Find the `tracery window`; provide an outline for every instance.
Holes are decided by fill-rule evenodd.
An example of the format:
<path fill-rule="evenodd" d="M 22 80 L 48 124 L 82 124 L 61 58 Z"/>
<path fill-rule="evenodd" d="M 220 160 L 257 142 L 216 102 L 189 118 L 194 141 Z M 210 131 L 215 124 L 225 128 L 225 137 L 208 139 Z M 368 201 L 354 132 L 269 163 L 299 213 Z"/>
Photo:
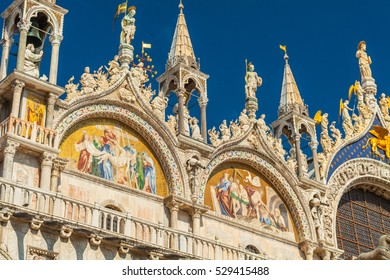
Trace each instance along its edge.
<path fill-rule="evenodd" d="M 359 254 L 373 250 L 377 245 L 378 239 L 381 235 L 390 233 L 390 201 L 369 191 L 364 190 L 364 186 L 358 186 L 357 188 L 345 193 L 342 197 L 337 210 L 337 227 L 336 227 L 338 247 L 344 251 L 343 259 L 350 259 L 354 256 L 358 256 Z"/>

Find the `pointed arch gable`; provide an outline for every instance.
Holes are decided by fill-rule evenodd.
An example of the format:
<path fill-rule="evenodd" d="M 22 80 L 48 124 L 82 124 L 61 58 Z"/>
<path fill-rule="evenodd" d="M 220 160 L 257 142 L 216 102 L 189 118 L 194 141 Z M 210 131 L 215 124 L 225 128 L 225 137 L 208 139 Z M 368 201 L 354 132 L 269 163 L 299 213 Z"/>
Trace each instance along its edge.
<path fill-rule="evenodd" d="M 137 114 L 117 105 L 111 104 L 92 104 L 79 108 L 65 116 L 57 122 L 55 127 L 60 139 L 60 143 L 63 141 L 67 131 L 70 131 L 72 127 L 84 120 L 95 118 L 106 118 L 119 121 L 129 126 L 142 136 L 148 143 L 154 152 L 159 156 L 159 160 L 167 181 L 169 193 L 181 196 L 185 196 L 185 192 L 182 179 L 179 170 L 179 165 L 174 154 L 161 136 L 147 121 L 143 119 Z"/>
<path fill-rule="evenodd" d="M 214 170 L 223 164 L 228 163 L 242 163 L 253 168 L 262 174 L 268 180 L 272 183 L 276 190 L 284 201 L 290 212 L 298 234 L 299 241 L 310 240 L 315 236 L 314 228 L 309 219 L 310 214 L 310 210 L 304 202 L 304 199 L 301 195 L 296 187 L 289 184 L 288 182 L 278 170 L 258 155 L 245 151 L 225 151 L 215 156 L 208 164 L 204 172 L 200 177 L 200 184 L 201 188 L 199 194 L 201 203 L 204 203 L 204 195 L 207 183 Z"/>

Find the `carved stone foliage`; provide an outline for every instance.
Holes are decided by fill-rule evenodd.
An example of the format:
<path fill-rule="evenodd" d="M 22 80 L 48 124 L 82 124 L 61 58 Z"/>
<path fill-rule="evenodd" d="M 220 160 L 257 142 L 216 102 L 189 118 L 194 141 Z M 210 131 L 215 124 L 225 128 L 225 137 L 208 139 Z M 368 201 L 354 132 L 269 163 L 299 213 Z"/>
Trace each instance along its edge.
<path fill-rule="evenodd" d="M 326 193 L 326 198 L 330 206 L 324 207 L 324 229 L 326 242 L 330 244 L 336 244 L 336 234 L 335 230 L 336 228 L 335 224 L 337 208 L 342 195 L 350 188 L 353 187 L 354 182 L 362 182 L 366 181 L 379 182 L 390 182 L 390 168 L 387 164 L 371 159 L 361 158 L 359 159 L 354 159 L 347 162 L 340 166 L 331 176 L 328 183 L 329 188 Z M 388 199 L 390 199 L 390 192 L 378 187 L 373 186 L 372 191 L 379 193 L 382 191 L 381 195 L 383 195 Z"/>
<path fill-rule="evenodd" d="M 125 102 L 129 103 L 134 104 L 136 100 L 136 98 L 134 94 L 129 88 L 128 86 L 124 86 L 126 87 L 122 87 L 117 91 L 119 99 Z"/>
<path fill-rule="evenodd" d="M 113 60 L 108 63 L 108 67 L 104 66 L 107 72 L 105 72 L 102 65 L 98 70 L 91 74 L 90 68 L 86 67 L 80 79 L 80 82 L 76 84 L 74 82 L 74 76 L 69 79 L 68 83 L 65 88 L 67 95 L 66 101 L 70 101 L 84 95 L 88 95 L 106 90 L 112 85 L 116 83 L 120 78 L 122 76 L 123 72 L 120 67 L 118 60 L 118 56 L 115 56 L 114 60 Z M 79 89 L 80 84 L 81 84 L 81 88 Z"/>
<path fill-rule="evenodd" d="M 299 195 L 298 190 L 295 190 L 288 182 L 270 163 L 256 155 L 246 151 L 226 151 L 214 157 L 209 163 L 201 175 L 199 181 L 200 186 L 199 203 L 204 203 L 204 194 L 207 182 L 211 174 L 217 167 L 226 162 L 242 162 L 249 165 L 262 173 L 275 187 L 275 188 L 284 200 L 290 211 L 297 229 L 299 240 L 311 239 L 311 231 L 307 219 L 307 215 L 304 213 L 309 213 L 310 211 L 307 206 L 302 205 L 303 198 L 298 197 Z"/>
<path fill-rule="evenodd" d="M 170 193 L 180 196 L 184 196 L 184 189 L 180 173 L 175 159 L 170 149 L 167 144 L 162 138 L 158 132 L 143 119 L 136 114 L 124 108 L 108 104 L 96 104 L 82 108 L 67 115 L 62 119 L 60 123 L 55 124 L 56 130 L 63 137 L 66 131 L 70 129 L 75 124 L 82 120 L 95 117 L 102 117 L 119 119 L 130 124 L 130 126 L 142 136 L 159 155 L 159 158 L 166 177 Z"/>

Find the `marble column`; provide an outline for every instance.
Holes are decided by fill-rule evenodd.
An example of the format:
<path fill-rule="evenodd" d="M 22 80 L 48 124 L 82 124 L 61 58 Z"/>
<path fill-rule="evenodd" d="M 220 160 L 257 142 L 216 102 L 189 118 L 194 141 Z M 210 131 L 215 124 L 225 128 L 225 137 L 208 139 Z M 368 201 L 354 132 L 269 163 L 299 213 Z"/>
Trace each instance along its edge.
<path fill-rule="evenodd" d="M 44 152 L 41 158 L 41 171 L 40 184 L 40 188 L 46 190 L 50 190 L 51 172 L 52 172 L 53 160 L 54 160 L 56 156 L 55 155 L 50 153 Z"/>
<path fill-rule="evenodd" d="M 200 97 L 198 101 L 200 106 L 201 112 L 201 134 L 206 144 L 207 142 L 207 127 L 206 110 L 208 102 L 208 101 L 207 97 Z"/>
<path fill-rule="evenodd" d="M 11 38 L 5 38 L 1 41 L 2 45 L 2 56 L 0 72 L 0 81 L 4 79 L 7 75 L 7 73 L 9 58 L 10 49 L 13 44 L 13 39 Z"/>
<path fill-rule="evenodd" d="M 177 92 L 178 102 L 178 115 L 179 115 L 178 119 L 178 123 L 179 133 L 183 135 L 185 134 L 184 119 L 184 105 L 185 107 L 184 100 L 184 90 L 180 90 Z"/>
<path fill-rule="evenodd" d="M 52 46 L 51 61 L 50 67 L 49 82 L 53 84 L 57 84 L 58 69 L 59 53 L 60 45 L 63 38 L 60 34 L 54 34 L 50 36 L 50 41 Z"/>
<path fill-rule="evenodd" d="M 13 170 L 14 158 L 16 151 L 20 144 L 14 141 L 8 140 L 5 144 L 4 152 L 3 169 L 3 178 L 10 180 L 12 179 Z"/>
<path fill-rule="evenodd" d="M 298 177 L 303 176 L 302 161 L 302 159 L 300 155 L 300 140 L 301 136 L 298 134 L 296 134 L 295 137 L 295 148 L 297 161 L 298 167 Z"/>
<path fill-rule="evenodd" d="M 319 169 L 318 158 L 317 154 L 318 142 L 316 141 L 314 142 L 310 142 L 309 145 L 310 146 L 312 151 L 313 161 L 315 173 L 316 182 L 317 181 L 319 182 L 321 178 L 320 179 Z"/>
<path fill-rule="evenodd" d="M 169 224 L 170 228 L 176 230 L 178 226 L 178 216 L 179 212 L 180 204 L 175 201 L 172 201 L 168 203 L 167 206 L 170 210 L 170 219 Z M 171 233 L 170 238 L 170 248 L 173 249 L 178 249 L 178 241 L 179 243 L 178 237 L 176 233 Z"/>
<path fill-rule="evenodd" d="M 27 37 L 28 32 L 31 26 L 31 22 L 27 20 L 23 19 L 22 18 L 17 25 L 20 31 L 18 52 L 16 69 L 20 71 L 24 71 L 25 51 L 26 51 Z"/>
<path fill-rule="evenodd" d="M 12 116 L 17 118 L 19 117 L 20 105 L 22 92 L 25 85 L 25 83 L 17 80 L 15 80 L 13 87 L 14 87 L 12 104 L 11 115 Z"/>
<path fill-rule="evenodd" d="M 50 190 L 53 192 L 60 192 L 59 188 L 58 190 L 59 180 L 60 176 L 62 172 L 65 168 L 68 162 L 68 160 L 60 158 L 55 158 L 53 162 L 53 166 L 51 176 L 51 181 Z"/>
<path fill-rule="evenodd" d="M 47 128 L 52 129 L 54 116 L 54 106 L 57 99 L 57 96 L 55 95 L 56 94 L 50 93 L 47 99 L 47 109 L 46 122 L 46 126 Z"/>
<path fill-rule="evenodd" d="M 193 234 L 196 235 L 200 235 L 200 226 L 201 212 L 202 214 L 201 210 L 197 209 L 192 209 L 190 213 L 190 214 L 192 218 L 192 226 Z"/>

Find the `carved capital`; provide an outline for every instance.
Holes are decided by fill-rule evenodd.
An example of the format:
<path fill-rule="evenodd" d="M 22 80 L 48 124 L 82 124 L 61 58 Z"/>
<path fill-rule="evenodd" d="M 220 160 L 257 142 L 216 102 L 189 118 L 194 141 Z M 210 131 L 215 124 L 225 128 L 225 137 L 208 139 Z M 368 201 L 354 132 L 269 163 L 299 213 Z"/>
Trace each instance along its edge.
<path fill-rule="evenodd" d="M 23 30 L 28 32 L 31 26 L 31 22 L 30 21 L 26 19 L 23 19 L 18 22 L 17 27 L 18 27 L 20 31 L 24 31 Z"/>
<path fill-rule="evenodd" d="M 5 143 L 4 150 L 4 154 L 13 155 L 15 155 L 17 149 L 20 145 L 20 143 L 10 140 L 9 140 Z"/>
<path fill-rule="evenodd" d="M 207 106 L 209 99 L 206 97 L 200 97 L 198 101 L 199 104 L 201 108 L 205 108 Z"/>
<path fill-rule="evenodd" d="M 194 219 L 200 219 L 202 214 L 205 212 L 204 209 L 195 208 L 191 208 L 189 211 L 189 213 L 193 220 Z"/>
<path fill-rule="evenodd" d="M 21 81 L 17 80 L 15 80 L 13 85 L 14 89 L 14 95 L 20 95 L 25 85 L 25 83 Z"/>
<path fill-rule="evenodd" d="M 309 145 L 310 146 L 312 150 L 317 149 L 319 144 L 317 141 L 312 141 L 314 142 L 310 142 Z"/>
<path fill-rule="evenodd" d="M 44 152 L 41 157 L 40 160 L 41 158 L 41 165 L 44 166 L 50 166 L 50 168 L 53 164 L 53 162 L 56 157 L 56 156 L 57 155 L 53 154 L 47 152 Z"/>
<path fill-rule="evenodd" d="M 63 171 L 66 167 L 69 161 L 68 159 L 60 158 L 61 157 L 56 157 L 53 161 L 53 170 L 55 170 L 59 172 L 63 172 Z"/>
<path fill-rule="evenodd" d="M 101 244 L 103 237 L 93 234 L 89 236 L 89 242 L 91 246 L 97 247 Z"/>
<path fill-rule="evenodd" d="M 33 230 L 38 231 L 41 227 L 44 221 L 41 216 L 37 216 L 33 218 L 30 224 L 30 228 Z"/>
<path fill-rule="evenodd" d="M 304 252 L 306 259 L 307 260 L 313 260 L 314 251 L 316 248 L 316 246 L 310 243 L 306 243 L 304 244 L 299 248 Z"/>
<path fill-rule="evenodd" d="M 69 239 L 73 232 L 73 228 L 72 227 L 67 225 L 63 225 L 60 231 L 60 237 L 64 239 Z"/>
<path fill-rule="evenodd" d="M 0 222 L 4 222 L 7 223 L 10 219 L 13 213 L 13 211 L 7 208 L 4 208 L 0 210 Z"/>
<path fill-rule="evenodd" d="M 48 108 L 52 107 L 53 108 L 55 103 L 57 99 L 57 96 L 55 94 L 51 93 L 50 93 L 47 99 Z"/>
<path fill-rule="evenodd" d="M 49 39 L 53 46 L 54 45 L 58 45 L 62 42 L 63 38 L 63 36 L 59 34 L 52 34 L 49 38 Z"/>

